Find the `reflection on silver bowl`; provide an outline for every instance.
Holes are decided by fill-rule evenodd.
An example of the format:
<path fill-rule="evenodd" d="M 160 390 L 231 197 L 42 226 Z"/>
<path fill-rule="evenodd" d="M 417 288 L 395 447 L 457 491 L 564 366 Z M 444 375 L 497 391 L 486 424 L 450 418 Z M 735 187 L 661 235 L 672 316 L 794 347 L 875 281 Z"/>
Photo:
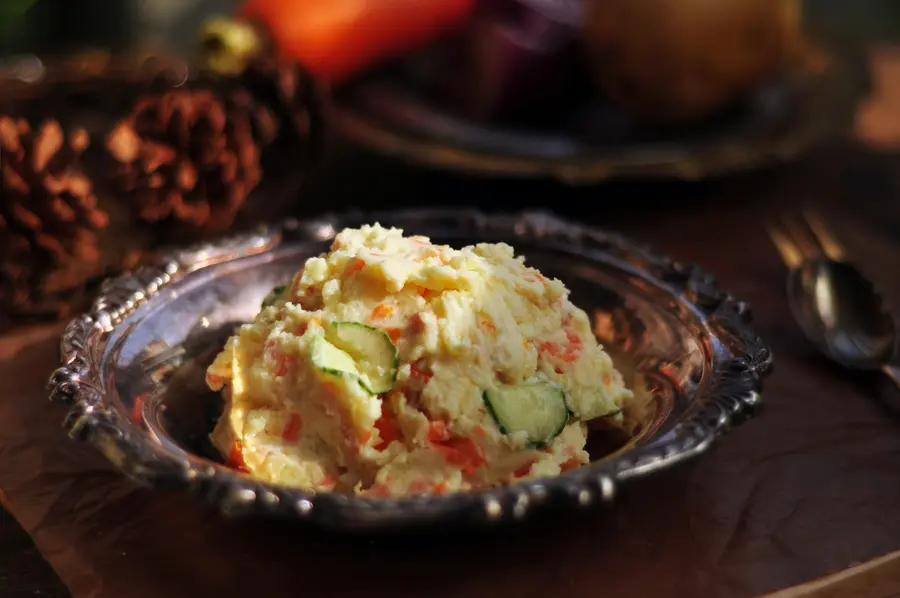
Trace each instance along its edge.
<path fill-rule="evenodd" d="M 489 215 L 473 211 L 412 210 L 400 212 L 330 215 L 314 221 L 291 221 L 257 232 L 176 253 L 158 269 L 145 269 L 107 282 L 92 311 L 69 324 L 63 339 L 63 365 L 51 377 L 52 399 L 73 405 L 65 424 L 72 438 L 90 441 L 123 472 L 150 486 L 174 488 L 200 496 L 228 515 L 263 515 L 296 518 L 339 529 L 391 528 L 416 523 L 456 522 L 485 523 L 521 519 L 550 505 L 581 505 L 612 501 L 616 485 L 663 469 L 704 452 L 719 435 L 757 410 L 762 382 L 771 365 L 771 354 L 752 329 L 747 305 L 717 288 L 712 277 L 696 267 L 674 262 L 613 233 L 564 221 L 545 213 Z M 389 499 L 315 493 L 263 483 L 223 465 L 206 438 L 221 406 L 203 382 L 204 369 L 235 326 L 252 318 L 266 292 L 289 277 L 306 258 L 324 251 L 337 230 L 373 222 L 396 226 L 456 247 L 482 241 L 507 241 L 535 267 L 566 282 L 575 304 L 594 314 L 597 333 L 637 392 L 646 392 L 653 405 L 653 417 L 636 438 L 602 449 L 592 464 L 554 478 L 525 481 L 510 487 L 486 491 Z"/>

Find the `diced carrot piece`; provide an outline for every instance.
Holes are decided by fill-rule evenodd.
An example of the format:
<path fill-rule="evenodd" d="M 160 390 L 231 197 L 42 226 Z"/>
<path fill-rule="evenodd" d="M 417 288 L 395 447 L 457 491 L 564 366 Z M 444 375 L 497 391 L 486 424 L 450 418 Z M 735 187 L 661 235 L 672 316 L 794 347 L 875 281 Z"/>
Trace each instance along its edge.
<path fill-rule="evenodd" d="M 371 317 L 374 320 L 383 320 L 389 317 L 392 313 L 393 309 L 390 305 L 386 304 L 379 304 L 372 310 Z"/>
<path fill-rule="evenodd" d="M 513 475 L 518 478 L 524 477 L 530 474 L 532 466 L 534 465 L 534 462 L 529 462 L 517 468 L 514 472 Z"/>
<path fill-rule="evenodd" d="M 390 487 L 386 484 L 385 483 L 373 485 L 369 492 L 372 496 L 381 497 L 386 497 L 390 496 Z"/>
<path fill-rule="evenodd" d="M 417 479 L 410 483 L 408 487 L 409 492 L 418 494 L 423 493 L 427 491 L 431 488 L 431 484 L 425 480 L 421 479 Z"/>
<path fill-rule="evenodd" d="M 137 425 L 142 425 L 143 421 L 143 395 L 137 395 L 134 400 L 132 411 L 132 419 Z"/>
<path fill-rule="evenodd" d="M 436 494 L 445 494 L 449 489 L 449 485 L 445 482 L 440 482 L 433 487 L 433 492 Z"/>
<path fill-rule="evenodd" d="M 577 360 L 580 356 L 583 349 L 583 343 L 580 337 L 572 333 L 567 333 L 567 344 L 565 352 L 563 356 L 563 360 L 569 363 Z"/>
<path fill-rule="evenodd" d="M 573 457 L 563 463 L 560 467 L 562 472 L 570 471 L 579 468 L 581 464 L 580 463 L 577 458 Z"/>
<path fill-rule="evenodd" d="M 380 417 L 375 424 L 375 428 L 379 431 L 380 441 L 374 448 L 380 451 L 385 450 L 391 443 L 400 439 L 401 433 L 400 429 L 395 417 L 385 409 Z"/>
<path fill-rule="evenodd" d="M 278 368 L 275 372 L 275 376 L 280 377 L 285 376 L 289 372 L 290 368 L 297 364 L 297 357 L 288 356 L 284 356 L 280 359 Z"/>
<path fill-rule="evenodd" d="M 481 323 L 481 327 L 488 332 L 492 333 L 496 331 L 496 326 L 491 322 L 487 320 L 482 320 Z"/>
<path fill-rule="evenodd" d="M 539 273 L 535 272 L 524 276 L 524 279 L 529 282 L 536 282 L 540 283 L 544 285 L 548 284 L 549 280 Z"/>
<path fill-rule="evenodd" d="M 392 342 L 396 344 L 402 338 L 403 334 L 403 330 L 395 327 L 387 328 L 385 330 Z"/>
<path fill-rule="evenodd" d="M 453 465 L 460 467 L 464 475 L 468 476 L 472 475 L 485 465 L 485 459 L 481 447 L 470 438 L 456 437 L 434 445 L 435 449 L 439 451 L 447 462 Z"/>
<path fill-rule="evenodd" d="M 279 377 L 283 376 L 287 373 L 288 369 L 287 360 L 286 358 L 282 358 L 279 363 L 279 366 L 274 375 Z"/>
<path fill-rule="evenodd" d="M 580 356 L 583 349 L 583 344 L 580 338 L 570 332 L 567 337 L 567 342 L 565 346 L 561 347 L 558 343 L 550 341 L 541 342 L 538 347 L 539 352 L 543 354 L 547 354 L 553 357 L 558 358 L 567 363 L 571 363 L 577 360 Z"/>
<path fill-rule="evenodd" d="M 538 345 L 538 349 L 540 353 L 547 353 L 554 356 L 559 353 L 559 347 L 556 343 L 548 341 L 544 341 Z"/>
<path fill-rule="evenodd" d="M 409 328 L 412 332 L 417 333 L 424 331 L 425 327 L 425 323 L 421 315 L 422 314 L 417 313 L 410 317 L 408 324 Z"/>
<path fill-rule="evenodd" d="M 236 439 L 232 445 L 228 460 L 228 465 L 233 468 L 246 473 L 250 473 L 245 461 L 244 462 L 242 444 L 240 440 Z"/>
<path fill-rule="evenodd" d="M 293 297 L 296 296 L 301 286 L 301 281 L 302 275 L 298 274 L 294 276 L 291 282 L 288 294 L 289 297 Z"/>
<path fill-rule="evenodd" d="M 206 373 L 206 381 L 207 385 L 214 389 L 219 389 L 224 386 L 225 380 L 222 376 L 210 373 Z"/>
<path fill-rule="evenodd" d="M 485 464 L 484 456 L 480 446 L 471 439 L 463 437 L 451 437 L 450 433 L 445 422 L 440 420 L 434 420 L 429 423 L 428 440 L 442 455 L 448 463 L 459 466 L 465 475 L 471 475 Z"/>
<path fill-rule="evenodd" d="M 296 442 L 299 438 L 302 427 L 302 421 L 300 415 L 297 413 L 291 413 L 282 433 L 283 440 L 287 442 Z"/>
<path fill-rule="evenodd" d="M 420 368 L 415 365 L 411 365 L 411 375 L 424 381 L 426 384 L 433 376 L 432 372 Z"/>
<path fill-rule="evenodd" d="M 365 266 L 365 261 L 357 257 L 355 257 L 350 260 L 348 264 L 345 268 L 341 276 L 341 279 L 344 280 L 350 276 L 362 270 Z"/>
<path fill-rule="evenodd" d="M 446 441 L 449 437 L 449 430 L 448 430 L 445 422 L 440 420 L 434 420 L 429 422 L 428 441 L 434 443 L 440 443 Z"/>

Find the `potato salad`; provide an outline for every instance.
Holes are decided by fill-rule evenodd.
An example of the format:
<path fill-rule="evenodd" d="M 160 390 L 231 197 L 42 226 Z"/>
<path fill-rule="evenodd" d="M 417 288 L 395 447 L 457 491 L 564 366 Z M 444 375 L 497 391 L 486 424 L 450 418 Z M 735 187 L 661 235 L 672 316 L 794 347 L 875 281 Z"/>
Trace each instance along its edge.
<path fill-rule="evenodd" d="M 462 491 L 506 485 L 527 478 L 553 476 L 588 462 L 586 422 L 603 417 L 605 426 L 621 426 L 623 406 L 634 396 L 593 334 L 587 314 L 570 302 L 566 286 L 530 267 L 506 244 L 482 244 L 456 249 L 376 224 L 339 232 L 327 253 L 308 259 L 289 285 L 272 290 L 257 317 L 234 333 L 207 372 L 208 387 L 222 391 L 226 404 L 211 439 L 231 465 L 269 482 L 321 492 L 337 491 L 386 496 Z"/>

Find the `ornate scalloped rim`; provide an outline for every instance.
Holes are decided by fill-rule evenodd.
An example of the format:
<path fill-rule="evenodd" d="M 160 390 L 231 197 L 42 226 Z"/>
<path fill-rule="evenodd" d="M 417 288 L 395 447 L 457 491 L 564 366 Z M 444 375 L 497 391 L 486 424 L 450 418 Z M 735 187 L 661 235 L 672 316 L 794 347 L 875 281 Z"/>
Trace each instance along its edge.
<path fill-rule="evenodd" d="M 294 220 L 177 252 L 159 268 L 144 268 L 107 281 L 90 312 L 70 322 L 61 340 L 62 365 L 50 377 L 51 400 L 73 406 L 63 424 L 73 439 L 90 442 L 127 475 L 143 484 L 185 490 L 208 501 L 226 515 L 270 515 L 293 517 L 335 528 L 361 529 L 437 521 L 446 518 L 485 523 L 522 519 L 540 506 L 560 499 L 581 506 L 613 500 L 617 483 L 653 473 L 703 453 L 719 436 L 755 413 L 761 402 L 762 379 L 772 370 L 772 354 L 751 327 L 751 313 L 747 304 L 718 289 L 714 277 L 695 266 L 675 262 L 612 232 L 569 222 L 545 212 L 490 215 L 478 211 L 426 209 L 390 212 L 329 214 L 308 222 Z M 135 309 L 172 282 L 197 269 L 272 249 L 286 236 L 327 241 L 340 228 L 378 221 L 393 223 L 406 220 L 477 232 L 488 239 L 492 230 L 548 242 L 557 242 L 600 251 L 612 248 L 634 256 L 639 266 L 680 293 L 706 316 L 709 323 L 733 340 L 733 357 L 716 370 L 710 390 L 665 441 L 639 447 L 614 458 L 553 478 L 526 482 L 503 489 L 446 495 L 387 499 L 312 493 L 269 485 L 220 466 L 198 464 L 159 445 L 107 402 L 98 364 L 107 333 L 122 323 Z"/>

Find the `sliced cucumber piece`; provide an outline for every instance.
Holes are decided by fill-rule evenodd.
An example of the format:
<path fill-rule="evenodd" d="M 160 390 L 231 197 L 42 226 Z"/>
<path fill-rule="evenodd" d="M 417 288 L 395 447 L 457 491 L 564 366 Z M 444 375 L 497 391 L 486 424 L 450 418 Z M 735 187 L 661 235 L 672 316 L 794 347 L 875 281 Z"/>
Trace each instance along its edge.
<path fill-rule="evenodd" d="M 390 391 L 396 379 L 399 359 L 397 350 L 387 334 L 381 329 L 356 322 L 334 322 L 325 329 L 325 337 L 328 342 L 352 358 L 358 371 L 360 383 L 365 390 L 373 394 L 380 394 Z"/>
<path fill-rule="evenodd" d="M 507 434 L 518 432 L 526 433 L 530 448 L 543 448 L 559 435 L 567 424 L 570 413 L 567 404 L 564 390 L 559 386 L 548 381 L 536 380 L 514 385 L 506 385 L 484 391 L 483 397 L 486 407 L 502 433 Z"/>
<path fill-rule="evenodd" d="M 338 348 L 321 336 L 316 336 L 311 340 L 310 353 L 310 358 L 314 367 L 325 373 L 336 376 L 349 376 L 355 379 L 359 378 L 359 372 L 353 358 L 345 352 Z"/>
<path fill-rule="evenodd" d="M 263 309 L 272 305 L 276 302 L 287 288 L 287 286 L 276 286 L 264 299 L 261 306 Z"/>

